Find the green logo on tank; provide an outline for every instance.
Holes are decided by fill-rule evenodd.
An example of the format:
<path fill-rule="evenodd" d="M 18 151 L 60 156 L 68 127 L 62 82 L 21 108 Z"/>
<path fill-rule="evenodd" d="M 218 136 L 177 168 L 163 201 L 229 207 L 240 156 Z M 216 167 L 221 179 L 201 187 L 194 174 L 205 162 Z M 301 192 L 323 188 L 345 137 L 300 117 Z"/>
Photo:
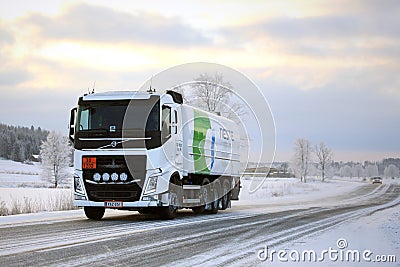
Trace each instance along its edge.
<path fill-rule="evenodd" d="M 207 114 L 203 112 L 198 110 L 194 110 L 194 128 L 193 145 L 192 143 L 193 149 L 194 165 L 195 173 L 200 174 L 210 174 L 210 170 L 207 165 L 205 155 L 204 149 L 206 138 L 207 132 L 211 127 L 211 123 L 209 118 Z"/>

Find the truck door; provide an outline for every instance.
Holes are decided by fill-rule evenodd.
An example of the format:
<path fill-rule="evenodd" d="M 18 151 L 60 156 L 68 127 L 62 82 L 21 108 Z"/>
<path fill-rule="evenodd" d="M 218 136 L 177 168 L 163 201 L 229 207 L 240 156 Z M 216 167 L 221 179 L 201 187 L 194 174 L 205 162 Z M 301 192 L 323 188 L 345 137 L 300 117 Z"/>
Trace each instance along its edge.
<path fill-rule="evenodd" d="M 181 122 L 179 114 L 180 114 L 180 110 L 175 108 L 173 110 L 173 123 L 172 125 L 173 131 L 175 135 L 175 164 L 177 168 L 181 170 L 183 167 L 183 154 L 182 149 L 183 143 L 182 138 L 182 134 L 180 130 L 181 128 Z"/>
<path fill-rule="evenodd" d="M 177 109 L 168 105 L 162 105 L 162 137 L 163 149 L 165 156 L 170 163 L 176 165 L 182 165 L 182 158 L 181 153 L 182 142 L 179 137 L 178 128 L 178 113 Z"/>

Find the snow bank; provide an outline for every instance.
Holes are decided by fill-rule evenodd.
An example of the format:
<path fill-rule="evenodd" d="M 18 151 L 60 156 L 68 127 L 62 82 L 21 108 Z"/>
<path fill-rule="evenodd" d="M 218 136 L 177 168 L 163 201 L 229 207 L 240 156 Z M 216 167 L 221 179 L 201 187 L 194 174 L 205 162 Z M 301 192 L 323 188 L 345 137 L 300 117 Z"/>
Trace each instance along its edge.
<path fill-rule="evenodd" d="M 44 211 L 67 210 L 73 208 L 73 193 L 71 189 L 62 189 L 40 188 L 0 188 L 0 215 L 5 215 L 37 212 Z"/>

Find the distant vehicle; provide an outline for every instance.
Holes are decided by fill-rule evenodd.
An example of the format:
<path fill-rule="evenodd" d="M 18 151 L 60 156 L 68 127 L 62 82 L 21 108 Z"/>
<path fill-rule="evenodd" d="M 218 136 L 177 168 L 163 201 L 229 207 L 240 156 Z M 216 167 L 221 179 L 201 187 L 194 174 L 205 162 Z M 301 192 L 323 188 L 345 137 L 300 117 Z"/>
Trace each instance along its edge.
<path fill-rule="evenodd" d="M 379 183 L 377 184 L 382 184 L 382 178 L 380 177 L 372 177 L 371 179 L 371 183 L 374 184 Z"/>

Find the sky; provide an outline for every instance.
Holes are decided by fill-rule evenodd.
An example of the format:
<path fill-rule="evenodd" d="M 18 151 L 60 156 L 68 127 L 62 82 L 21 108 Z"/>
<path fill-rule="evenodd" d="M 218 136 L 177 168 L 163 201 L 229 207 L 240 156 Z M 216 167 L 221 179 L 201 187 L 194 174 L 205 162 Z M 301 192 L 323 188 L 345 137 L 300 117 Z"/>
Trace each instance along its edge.
<path fill-rule="evenodd" d="M 274 117 L 276 128 L 276 161 L 291 160 L 296 138 L 305 138 L 314 143 L 324 142 L 334 151 L 334 160 L 377 160 L 387 157 L 400 157 L 400 7 L 397 0 L 313 1 L 150 1 L 64 1 L 60 0 L 42 1 L 0 1 L 0 122 L 14 125 L 33 126 L 67 133 L 69 110 L 76 104 L 77 98 L 95 85 L 97 92 L 113 90 L 135 90 L 153 75 L 172 66 L 193 62 L 212 62 L 228 66 L 241 72 L 257 85 L 268 101 Z"/>

